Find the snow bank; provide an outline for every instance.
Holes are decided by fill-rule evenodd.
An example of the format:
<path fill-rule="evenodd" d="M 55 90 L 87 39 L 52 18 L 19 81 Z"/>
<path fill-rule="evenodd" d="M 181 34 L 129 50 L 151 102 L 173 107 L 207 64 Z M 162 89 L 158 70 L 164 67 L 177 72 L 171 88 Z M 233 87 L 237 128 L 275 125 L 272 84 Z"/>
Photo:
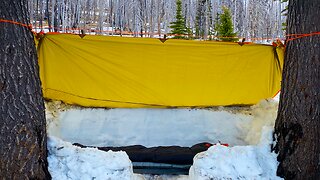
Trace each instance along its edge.
<path fill-rule="evenodd" d="M 276 176 L 276 171 L 278 163 L 276 159 L 276 154 L 270 152 L 270 145 L 272 142 L 272 127 L 267 126 L 263 129 L 263 133 L 260 144 L 256 146 L 241 146 L 227 147 L 220 145 L 216 145 L 209 148 L 208 151 L 200 153 L 195 156 L 193 166 L 190 168 L 189 175 L 190 180 L 229 179 L 271 179 L 275 180 L 280 178 Z"/>
<path fill-rule="evenodd" d="M 225 108 L 207 109 L 93 109 L 89 108 L 83 109 L 76 109 L 72 108 L 64 111 L 60 111 L 55 120 L 52 120 L 48 131 L 50 135 L 56 136 L 66 141 L 74 143 L 79 143 L 92 146 L 124 146 L 140 144 L 147 147 L 158 146 L 169 146 L 173 145 L 186 146 L 190 146 L 202 142 L 209 142 L 216 143 L 220 141 L 226 143 L 237 145 L 244 145 L 248 143 L 244 140 L 248 131 L 243 128 L 245 124 L 249 124 L 252 120 L 252 116 L 248 114 L 242 114 L 242 112 L 228 112 Z"/>
<path fill-rule="evenodd" d="M 66 142 L 54 137 L 48 137 L 48 146 L 49 154 L 48 158 L 49 166 L 49 171 L 51 175 L 54 180 L 90 180 L 94 179 L 99 180 L 105 180 L 109 179 L 114 180 L 131 180 L 136 178 L 133 173 L 132 164 L 125 152 L 117 152 L 107 151 L 109 152 L 100 151 L 94 148 L 81 148 L 74 146 L 70 143 Z"/>

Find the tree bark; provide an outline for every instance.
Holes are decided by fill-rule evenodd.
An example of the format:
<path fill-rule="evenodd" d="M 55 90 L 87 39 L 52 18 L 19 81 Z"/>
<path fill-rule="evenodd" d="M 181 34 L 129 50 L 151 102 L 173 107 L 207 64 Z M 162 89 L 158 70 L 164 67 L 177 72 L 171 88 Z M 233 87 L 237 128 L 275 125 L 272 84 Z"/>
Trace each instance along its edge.
<path fill-rule="evenodd" d="M 286 179 L 320 179 L 320 35 L 315 35 L 287 41 L 283 74 L 280 102 L 275 128 L 275 137 L 277 141 L 274 151 L 278 154 L 279 167 L 278 165 L 277 175 Z M 293 0 L 289 1 L 287 34 L 306 34 L 320 31 L 320 5 L 319 0 Z"/>
<path fill-rule="evenodd" d="M 0 103 L 0 179 L 51 179 L 48 169 L 46 142 L 46 127 L 44 106 L 39 76 L 36 51 L 34 43 L 33 35 L 30 29 L 16 24 L 0 22 Z M 28 24 L 27 0 L 0 0 L 0 18 Z"/>

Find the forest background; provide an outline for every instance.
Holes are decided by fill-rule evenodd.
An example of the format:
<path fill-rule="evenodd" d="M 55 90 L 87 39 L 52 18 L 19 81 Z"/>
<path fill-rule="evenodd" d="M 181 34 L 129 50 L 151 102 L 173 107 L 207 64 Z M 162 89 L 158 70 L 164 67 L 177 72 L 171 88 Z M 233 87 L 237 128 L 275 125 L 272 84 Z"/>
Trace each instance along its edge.
<path fill-rule="evenodd" d="M 85 33 L 109 35 L 128 35 L 138 37 L 161 37 L 171 32 L 170 23 L 175 21 L 176 8 L 176 0 L 30 0 L 28 5 L 32 26 L 37 32 L 42 31 L 73 33 L 80 33 L 82 29 Z M 248 41 L 261 42 L 271 42 L 278 38 L 284 38 L 283 24 L 286 20 L 286 16 L 283 12 L 288 4 L 273 0 L 182 0 L 182 13 L 185 18 L 185 24 L 191 31 L 196 38 L 205 39 L 215 35 L 214 27 L 217 22 L 218 15 L 222 13 L 222 8 L 227 7 L 231 13 L 235 31 L 239 37 L 244 38 Z M 195 33 L 200 31 L 204 33 L 200 35 Z"/>

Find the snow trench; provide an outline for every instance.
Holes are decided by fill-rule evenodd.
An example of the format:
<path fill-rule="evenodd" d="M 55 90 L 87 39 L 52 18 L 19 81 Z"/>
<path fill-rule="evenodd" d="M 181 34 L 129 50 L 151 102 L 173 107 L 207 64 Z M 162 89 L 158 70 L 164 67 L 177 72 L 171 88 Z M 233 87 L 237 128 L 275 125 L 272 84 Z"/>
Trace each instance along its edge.
<path fill-rule="evenodd" d="M 237 107 L 202 109 L 86 109 L 68 106 L 60 102 L 50 102 L 46 103 L 48 138 L 48 154 L 49 170 L 54 180 L 105 179 L 118 180 L 122 179 L 135 180 L 158 180 L 162 179 L 175 180 L 198 180 L 221 179 L 281 179 L 276 174 L 277 165 L 276 154 L 270 152 L 270 146 L 272 142 L 272 132 L 277 110 L 277 101 L 269 100 L 250 107 Z M 80 148 L 70 144 L 75 142 L 95 146 L 123 146 L 135 144 L 140 144 L 146 146 L 174 145 L 187 146 L 204 141 L 214 143 L 218 142 L 229 143 L 230 147 L 218 145 L 210 147 L 207 151 L 200 153 L 195 156 L 188 176 L 171 176 L 163 175 L 159 176 L 134 174 L 132 164 L 125 152 L 100 151 L 95 148 Z"/>

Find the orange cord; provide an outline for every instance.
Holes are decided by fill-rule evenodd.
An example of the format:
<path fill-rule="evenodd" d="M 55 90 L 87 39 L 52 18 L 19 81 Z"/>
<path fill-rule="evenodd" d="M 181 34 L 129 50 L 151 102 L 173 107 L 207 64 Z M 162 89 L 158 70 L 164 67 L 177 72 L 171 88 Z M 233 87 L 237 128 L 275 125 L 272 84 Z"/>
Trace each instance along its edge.
<path fill-rule="evenodd" d="M 317 35 L 320 35 L 320 32 L 311 32 L 313 33 L 303 34 L 291 34 L 287 35 L 288 39 L 285 41 L 290 41 L 301 38 L 306 37 Z"/>
<path fill-rule="evenodd" d="M 287 39 L 286 38 L 286 42 L 301 38 L 317 35 L 320 35 L 320 32 L 311 32 L 313 33 L 303 34 L 292 34 L 286 35 Z M 10 20 L 2 19 L 0 19 L 0 22 L 9 23 L 22 26 L 27 28 L 31 30 L 32 32 L 32 25 L 30 24 L 25 24 L 18 22 Z M 121 32 L 121 34 L 122 35 L 131 35 L 135 34 L 142 35 L 157 35 L 160 33 L 154 33 L 148 32 L 150 33 L 145 32 L 143 33 L 139 32 L 133 33 L 135 32 Z M 65 30 L 66 31 L 79 31 L 82 29 L 76 28 L 67 28 L 61 29 L 63 28 L 52 27 L 61 31 Z M 90 30 L 90 32 L 96 32 L 103 33 L 101 32 L 110 33 L 120 33 L 120 32 L 116 31 L 104 31 L 94 30 Z M 250 38 L 248 39 L 255 40 L 271 40 L 275 38 Z M 243 37 L 228 37 L 210 36 L 213 38 L 234 38 L 243 39 Z M 170 34 L 170 33 L 167 35 L 180 36 L 188 36 L 188 34 L 180 34 L 182 35 L 176 34 Z M 52 28 L 50 25 L 49 28 Z"/>
<path fill-rule="evenodd" d="M 8 23 L 22 26 L 28 28 L 32 30 L 32 25 L 30 24 L 25 24 L 18 22 L 10 20 L 2 19 L 0 19 L 0 22 Z"/>

